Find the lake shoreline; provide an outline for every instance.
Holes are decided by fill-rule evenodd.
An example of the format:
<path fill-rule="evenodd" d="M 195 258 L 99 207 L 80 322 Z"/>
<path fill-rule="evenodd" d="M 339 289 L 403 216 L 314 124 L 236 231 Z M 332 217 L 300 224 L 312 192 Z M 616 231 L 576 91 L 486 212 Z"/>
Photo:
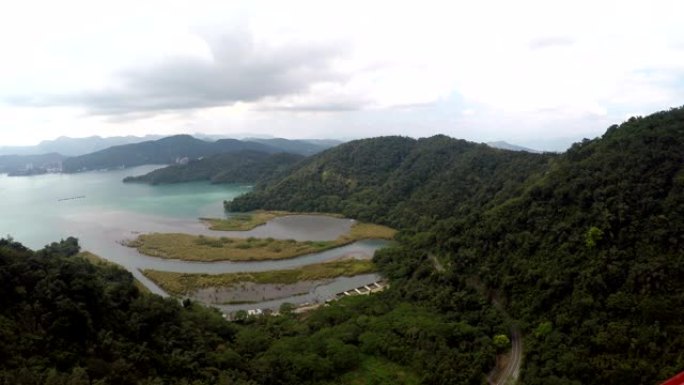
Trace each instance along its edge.
<path fill-rule="evenodd" d="M 192 274 L 216 274 L 238 272 L 253 272 L 296 268 L 304 265 L 324 262 L 345 256 L 370 258 L 377 249 L 387 246 L 390 242 L 369 240 L 352 242 L 344 246 L 314 254 L 307 254 L 286 260 L 243 262 L 196 262 L 160 259 L 143 255 L 136 250 L 122 245 L 120 241 L 134 238 L 141 234 L 155 232 L 177 232 L 215 237 L 294 239 L 300 241 L 332 241 L 349 232 L 355 221 L 317 214 L 312 215 L 297 213 L 276 218 L 249 231 L 232 232 L 210 230 L 197 218 L 225 216 L 222 201 L 242 194 L 250 189 L 242 185 L 214 185 L 200 182 L 155 186 L 120 183 L 124 174 L 149 172 L 159 166 L 143 166 L 124 170 L 96 171 L 73 174 L 46 174 L 23 178 L 0 177 L 0 189 L 3 193 L 0 209 L 4 214 L 0 221 L 0 230 L 34 250 L 52 242 L 72 236 L 78 238 L 82 250 L 91 252 L 129 271 L 153 293 L 163 296 L 169 295 L 143 275 L 141 270 L 147 269 Z M 359 283 L 341 279 L 328 284 L 338 288 Z M 81 196 L 88 198 L 59 201 L 58 199 Z M 264 304 L 252 304 L 258 307 Z"/>

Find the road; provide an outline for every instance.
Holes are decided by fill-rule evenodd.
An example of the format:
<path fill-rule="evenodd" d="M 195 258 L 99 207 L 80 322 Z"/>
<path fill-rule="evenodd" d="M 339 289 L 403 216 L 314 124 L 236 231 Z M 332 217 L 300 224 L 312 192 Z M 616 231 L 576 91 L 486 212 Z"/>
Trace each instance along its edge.
<path fill-rule="evenodd" d="M 519 331 L 516 327 L 513 327 L 511 331 L 511 342 L 512 346 L 509 358 L 505 367 L 500 370 L 495 370 L 490 376 L 488 380 L 491 385 L 512 385 L 516 383 L 519 376 L 520 370 L 522 363 L 523 349 L 522 338 Z"/>

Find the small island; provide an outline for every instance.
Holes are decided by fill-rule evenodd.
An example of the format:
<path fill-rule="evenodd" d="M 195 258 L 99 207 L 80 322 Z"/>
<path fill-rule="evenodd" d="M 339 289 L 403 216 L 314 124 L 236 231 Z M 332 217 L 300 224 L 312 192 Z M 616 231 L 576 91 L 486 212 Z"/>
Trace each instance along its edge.
<path fill-rule="evenodd" d="M 300 268 L 259 272 L 247 272 L 216 274 L 195 274 L 168 272 L 147 269 L 142 271 L 144 275 L 171 294 L 180 296 L 191 295 L 201 289 L 214 288 L 232 288 L 236 291 L 240 291 L 240 285 L 247 283 L 262 285 L 294 285 L 299 283 L 316 282 L 343 276 L 353 276 L 375 272 L 375 265 L 369 260 L 361 260 L 348 258 L 323 263 L 307 265 Z"/>
<path fill-rule="evenodd" d="M 257 261 L 287 259 L 340 247 L 363 239 L 377 239 L 392 240 L 396 234 L 396 230 L 380 225 L 356 222 L 348 233 L 330 241 L 306 241 L 282 240 L 271 238 L 257 238 L 213 237 L 201 235 L 193 235 L 177 233 L 160 233 L 142 234 L 133 240 L 126 242 L 127 246 L 135 248 L 142 254 L 160 258 L 204 262 L 227 261 Z"/>

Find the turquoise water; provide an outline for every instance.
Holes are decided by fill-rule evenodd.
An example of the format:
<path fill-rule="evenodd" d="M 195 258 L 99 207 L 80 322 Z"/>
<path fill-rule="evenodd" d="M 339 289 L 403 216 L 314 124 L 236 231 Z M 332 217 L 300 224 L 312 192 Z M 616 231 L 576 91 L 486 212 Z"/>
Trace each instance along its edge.
<path fill-rule="evenodd" d="M 231 199 L 250 190 L 250 186 L 240 185 L 213 185 L 203 182 L 156 186 L 141 184 L 125 184 L 120 181 L 126 176 L 143 174 L 161 166 L 142 166 L 130 169 L 102 172 L 92 172 L 73 174 L 50 174 L 27 177 L 10 177 L 0 174 L 0 236 L 8 235 L 32 248 L 38 248 L 48 243 L 70 235 L 76 236 L 77 229 L 73 228 L 69 219 L 82 214 L 93 214 L 111 212 L 146 214 L 159 217 L 193 219 L 204 216 L 218 217 L 223 215 L 222 201 Z M 85 198 L 60 200 L 80 196 Z M 97 215 L 92 220 L 97 221 Z"/>
<path fill-rule="evenodd" d="M 38 249 L 49 243 L 71 236 L 77 237 L 82 248 L 118 264 L 129 270 L 153 292 L 162 295 L 167 295 L 139 271 L 148 268 L 169 271 L 216 274 L 225 272 L 258 271 L 297 267 L 306 264 L 323 262 L 345 256 L 370 257 L 378 249 L 386 246 L 387 242 L 379 240 L 365 240 L 335 249 L 287 260 L 254 262 L 219 262 L 209 263 L 168 260 L 141 255 L 136 249 L 124 246 L 125 241 L 136 238 L 138 234 L 152 232 L 201 234 L 210 236 L 259 237 L 272 237 L 280 239 L 315 240 L 335 239 L 348 232 L 353 222 L 348 219 L 306 215 L 288 216 L 275 219 L 267 224 L 245 232 L 218 232 L 209 230 L 197 219 L 201 217 L 220 217 L 225 215 L 222 203 L 250 190 L 250 185 L 212 185 L 208 183 L 189 183 L 158 186 L 122 183 L 123 177 L 146 173 L 160 166 L 143 166 L 131 169 L 73 174 L 51 174 L 27 177 L 8 177 L 0 174 L 0 237 L 7 235 L 31 248 Z M 356 279 L 345 283 L 354 287 L 360 282 Z"/>

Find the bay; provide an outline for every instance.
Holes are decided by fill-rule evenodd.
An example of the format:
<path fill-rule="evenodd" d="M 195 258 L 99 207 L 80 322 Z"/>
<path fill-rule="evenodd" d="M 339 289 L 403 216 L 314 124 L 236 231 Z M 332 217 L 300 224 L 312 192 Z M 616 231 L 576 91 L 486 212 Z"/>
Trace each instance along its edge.
<path fill-rule="evenodd" d="M 98 222 L 98 213 L 144 214 L 166 218 L 191 219 L 206 216 L 221 217 L 223 213 L 222 201 L 231 199 L 252 189 L 247 185 L 214 185 L 204 182 L 152 186 L 144 184 L 123 184 L 122 179 L 127 176 L 144 174 L 162 166 L 142 166 L 123 170 L 69 174 L 49 174 L 26 177 L 10 177 L 0 174 L 0 236 L 8 235 L 32 248 L 39 248 L 50 242 L 71 236 L 78 236 L 83 223 L 77 225 L 69 219 L 89 214 L 94 222 Z"/>
<path fill-rule="evenodd" d="M 354 220 L 312 215 L 300 215 L 280 217 L 250 231 L 238 232 L 222 232 L 209 230 L 197 219 L 201 217 L 224 217 L 223 202 L 251 190 L 251 186 L 232 184 L 213 185 L 207 182 L 202 182 L 152 186 L 145 184 L 125 184 L 121 181 L 127 176 L 143 174 L 162 166 L 142 166 L 128 169 L 67 174 L 49 174 L 26 177 L 10 177 L 0 174 L 0 236 L 9 236 L 31 248 L 38 249 L 49 243 L 72 236 L 77 237 L 82 249 L 90 251 L 124 267 L 156 294 L 167 295 L 141 273 L 141 269 L 149 268 L 166 271 L 215 274 L 244 271 L 260 271 L 299 267 L 307 264 L 324 262 L 346 256 L 369 259 L 377 249 L 386 246 L 388 242 L 380 240 L 364 240 L 339 248 L 287 260 L 250 262 L 218 262 L 208 263 L 161 259 L 142 255 L 135 249 L 122 244 L 142 233 L 156 232 L 179 233 L 213 236 L 248 237 L 271 237 L 279 239 L 314 240 L 332 240 L 349 231 Z"/>

